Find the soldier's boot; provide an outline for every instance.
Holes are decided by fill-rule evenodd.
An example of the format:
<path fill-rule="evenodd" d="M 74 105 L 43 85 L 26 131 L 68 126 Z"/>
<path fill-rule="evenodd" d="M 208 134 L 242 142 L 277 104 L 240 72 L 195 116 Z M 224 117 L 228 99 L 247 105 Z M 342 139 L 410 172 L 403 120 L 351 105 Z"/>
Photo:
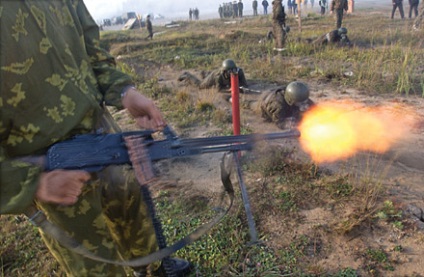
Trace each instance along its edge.
<path fill-rule="evenodd" d="M 173 265 L 173 273 L 178 277 L 183 277 L 188 276 L 191 272 L 193 268 L 192 264 L 189 262 L 185 260 L 177 258 L 170 258 L 171 262 Z M 152 276 L 157 277 L 166 277 L 166 271 L 162 263 L 161 266 L 156 270 L 152 272 Z"/>

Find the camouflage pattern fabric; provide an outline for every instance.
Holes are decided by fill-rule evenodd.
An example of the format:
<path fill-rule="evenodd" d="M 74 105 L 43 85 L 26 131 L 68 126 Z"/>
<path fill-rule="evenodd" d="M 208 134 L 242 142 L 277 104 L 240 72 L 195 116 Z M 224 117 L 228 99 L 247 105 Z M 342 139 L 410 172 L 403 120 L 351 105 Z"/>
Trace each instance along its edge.
<path fill-rule="evenodd" d="M 215 87 L 219 90 L 227 89 L 231 88 L 231 83 L 230 74 L 229 74 L 225 72 L 221 69 L 217 69 L 208 74 L 201 82 L 199 86 L 199 88 L 203 89 Z M 240 68 L 238 68 L 238 72 L 239 86 L 248 87 L 247 81 L 244 74 L 243 70 Z"/>
<path fill-rule="evenodd" d="M 334 30 L 330 32 L 324 35 L 323 35 L 312 42 L 312 44 L 319 46 L 321 46 L 329 44 L 337 44 L 340 46 L 348 46 L 350 45 L 350 41 L 346 34 L 344 40 L 343 38 L 340 34 L 339 36 L 338 30 Z"/>
<path fill-rule="evenodd" d="M 50 221 L 66 231 L 86 248 L 99 256 L 112 260 L 127 260 L 147 255 L 157 250 L 157 244 L 152 222 L 148 214 L 146 206 L 142 198 L 139 185 L 129 168 L 118 166 L 112 166 L 97 174 L 93 174 L 92 179 L 85 187 L 77 203 L 68 207 L 42 203 L 37 203 L 38 208 L 44 211 Z M 47 235 L 42 233 L 43 240 L 56 259 L 69 276 L 127 276 L 124 268 L 91 260 L 80 256 L 71 250 L 65 248 Z M 153 269 L 157 268 L 160 264 L 155 264 Z"/>
<path fill-rule="evenodd" d="M 271 90 L 263 93 L 259 102 L 262 117 L 267 121 L 277 123 L 289 117 L 296 116 L 299 112 L 296 106 L 292 106 L 288 105 L 284 98 L 285 86 L 277 89 Z"/>
<path fill-rule="evenodd" d="M 2 48 L 0 59 L 1 94 L 0 99 L 1 118 L 0 125 L 0 214 L 19 214 L 24 212 L 27 207 L 33 204 L 40 171 L 38 167 L 22 162 L 16 162 L 15 158 L 21 156 L 43 154 L 50 145 L 73 135 L 92 132 L 102 112 L 101 103 L 105 103 L 121 109 L 121 93 L 124 87 L 133 84 L 130 77 L 116 69 L 115 59 L 99 46 L 99 29 L 81 0 L 33 1 L 14 0 L 0 2 L 0 44 Z M 109 177 L 104 177 L 107 171 L 96 176 L 85 188 L 83 194 L 75 205 L 67 207 L 37 203 L 52 222 L 60 226 L 86 246 L 99 255 L 113 259 L 144 255 L 154 250 L 156 245 L 150 220 L 146 215 L 145 208 L 138 196 L 138 185 L 134 182 L 124 178 L 119 167 L 117 174 L 118 181 L 112 183 Z M 70 276 L 123 276 L 124 269 L 87 260 L 63 248 L 56 242 L 43 235 L 48 246 Z"/>
<path fill-rule="evenodd" d="M 337 29 L 341 27 L 342 26 L 343 14 L 345 13 L 343 12 L 348 10 L 348 4 L 347 0 L 332 0 L 330 8 L 330 11 L 334 12 L 336 16 L 336 27 Z"/>
<path fill-rule="evenodd" d="M 275 47 L 280 49 L 284 48 L 286 39 L 286 32 L 282 29 L 285 24 L 285 18 L 286 16 L 283 5 L 281 0 L 275 0 L 272 2 L 273 8 L 272 12 L 273 30 L 273 34 L 275 37 Z"/>
<path fill-rule="evenodd" d="M 296 123 L 300 121 L 302 114 L 302 112 L 298 105 L 294 105 L 290 106 L 284 98 L 286 86 L 283 86 L 276 89 L 264 92 L 261 97 L 259 101 L 258 106 L 260 110 L 262 118 L 266 121 L 275 123 L 279 128 L 284 129 L 286 128 L 286 121 L 290 119 L 290 123 Z M 308 99 L 304 106 L 308 109 L 312 107 L 315 103 L 310 99 Z"/>

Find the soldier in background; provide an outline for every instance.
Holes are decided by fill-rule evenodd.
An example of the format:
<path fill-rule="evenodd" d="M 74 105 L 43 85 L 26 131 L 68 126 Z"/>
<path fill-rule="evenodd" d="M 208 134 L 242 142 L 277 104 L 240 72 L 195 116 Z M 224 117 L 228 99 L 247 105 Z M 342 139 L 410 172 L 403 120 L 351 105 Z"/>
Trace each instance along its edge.
<path fill-rule="evenodd" d="M 269 13 L 267 11 L 269 4 L 267 0 L 263 0 L 262 2 L 263 10 L 263 14 L 266 15 Z"/>
<path fill-rule="evenodd" d="M 232 8 L 233 6 L 233 15 L 232 13 L 233 18 L 239 17 L 238 16 L 238 5 L 236 1 L 233 1 Z"/>
<path fill-rule="evenodd" d="M 257 12 L 258 6 L 258 2 L 259 1 L 256 0 L 252 1 L 253 15 L 256 16 L 258 15 L 258 10 Z"/>
<path fill-rule="evenodd" d="M 153 32 L 152 23 L 150 19 L 150 15 L 147 15 L 146 20 L 146 27 L 148 31 L 148 37 L 147 35 L 146 39 L 153 39 Z"/>
<path fill-rule="evenodd" d="M 321 15 L 325 15 L 326 11 L 327 0 L 319 0 L 320 12 Z"/>
<path fill-rule="evenodd" d="M 274 42 L 275 44 L 274 50 L 281 51 L 283 51 L 285 46 L 286 38 L 286 33 L 284 29 L 286 22 L 285 23 L 286 16 L 284 8 L 282 4 L 282 0 L 274 0 L 272 3 L 273 7 L 272 14 L 273 29 L 273 33 L 275 40 Z"/>
<path fill-rule="evenodd" d="M 285 129 L 288 124 L 292 125 L 300 122 L 303 113 L 314 105 L 314 102 L 309 98 L 310 94 L 309 88 L 304 82 L 294 81 L 285 86 L 263 93 L 258 103 L 257 109 L 259 108 L 262 118 L 269 122 L 274 122 L 280 129 Z"/>
<path fill-rule="evenodd" d="M 347 29 L 343 27 L 340 28 L 332 31 L 320 37 L 313 41 L 311 43 L 317 46 L 321 46 L 329 44 L 336 44 L 339 46 L 351 46 L 351 43 L 347 36 Z"/>
<path fill-rule="evenodd" d="M 243 6 L 244 8 L 242 1 L 243 0 L 239 0 L 238 5 L 238 15 L 241 19 L 243 16 Z"/>
<path fill-rule="evenodd" d="M 193 11 L 190 7 L 189 12 L 189 20 L 192 20 L 193 16 Z"/>
<path fill-rule="evenodd" d="M 393 20 L 396 9 L 398 9 L 402 20 L 403 19 L 404 19 L 403 1 L 404 0 L 392 0 L 392 4 L 393 6 L 391 16 L 391 20 L 392 18 Z"/>
<path fill-rule="evenodd" d="M 341 27 L 342 26 L 343 14 L 345 13 L 343 12 L 348 10 L 348 4 L 347 0 L 332 0 L 330 9 L 331 13 L 336 13 L 336 27 L 337 29 Z"/>
<path fill-rule="evenodd" d="M 418 12 L 419 0 L 409 0 L 410 9 L 409 10 L 409 17 L 411 20 L 412 16 L 413 11 L 414 13 L 416 18 L 418 16 Z"/>
<path fill-rule="evenodd" d="M 234 61 L 229 59 L 225 59 L 222 64 L 222 67 L 211 72 L 205 76 L 203 80 L 198 79 L 197 77 L 192 74 L 188 72 L 184 72 L 178 79 L 178 81 L 183 82 L 189 85 L 193 85 L 197 86 L 201 89 L 213 88 L 214 87 L 218 89 L 219 91 L 226 90 L 231 88 L 231 80 L 230 78 L 231 72 L 238 72 L 239 86 L 244 87 L 248 87 L 247 81 L 244 74 L 243 70 L 241 68 L 237 67 Z"/>
<path fill-rule="evenodd" d="M 219 12 L 220 19 L 223 19 L 223 9 L 222 5 L 219 5 L 218 14 Z"/>

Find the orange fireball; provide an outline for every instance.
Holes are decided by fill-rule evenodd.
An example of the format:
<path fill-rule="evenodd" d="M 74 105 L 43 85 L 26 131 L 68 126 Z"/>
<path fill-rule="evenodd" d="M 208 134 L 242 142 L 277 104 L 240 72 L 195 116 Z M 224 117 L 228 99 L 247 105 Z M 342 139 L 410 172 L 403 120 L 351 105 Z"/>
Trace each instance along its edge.
<path fill-rule="evenodd" d="M 392 107 L 366 107 L 352 101 L 345 101 L 343 102 L 329 102 L 321 103 L 306 113 L 305 114 L 299 126 L 301 134 L 300 143 L 305 152 L 307 152 L 315 162 L 330 162 L 351 157 L 359 151 L 370 151 L 380 153 L 387 151 L 394 143 L 404 136 L 411 124 L 411 116 L 405 116 L 405 112 L 399 113 Z"/>

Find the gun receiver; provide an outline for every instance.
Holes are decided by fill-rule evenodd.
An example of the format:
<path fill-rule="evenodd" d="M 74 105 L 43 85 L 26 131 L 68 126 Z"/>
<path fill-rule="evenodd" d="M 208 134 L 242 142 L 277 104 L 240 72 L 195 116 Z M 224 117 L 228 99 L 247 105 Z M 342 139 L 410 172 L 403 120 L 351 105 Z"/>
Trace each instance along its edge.
<path fill-rule="evenodd" d="M 42 163 L 42 167 L 47 171 L 58 169 L 79 170 L 83 170 L 91 172 L 98 171 L 107 166 L 112 165 L 131 164 L 129 155 L 125 140 L 126 137 L 140 137 L 144 138 L 143 143 L 148 152 L 148 156 L 152 162 L 164 159 L 197 155 L 206 153 L 251 150 L 256 142 L 267 140 L 271 140 L 291 138 L 296 138 L 300 136 L 299 130 L 293 130 L 276 133 L 262 134 L 255 134 L 228 136 L 220 136 L 204 138 L 191 138 L 185 139 L 177 137 L 167 126 L 164 130 L 167 139 L 159 140 L 154 140 L 152 136 L 153 131 L 145 131 L 127 132 L 112 134 L 89 134 L 79 135 L 67 140 L 57 143 L 50 147 Z M 35 157 L 30 158 L 25 158 L 20 160 L 35 162 L 40 165 L 40 159 Z"/>

